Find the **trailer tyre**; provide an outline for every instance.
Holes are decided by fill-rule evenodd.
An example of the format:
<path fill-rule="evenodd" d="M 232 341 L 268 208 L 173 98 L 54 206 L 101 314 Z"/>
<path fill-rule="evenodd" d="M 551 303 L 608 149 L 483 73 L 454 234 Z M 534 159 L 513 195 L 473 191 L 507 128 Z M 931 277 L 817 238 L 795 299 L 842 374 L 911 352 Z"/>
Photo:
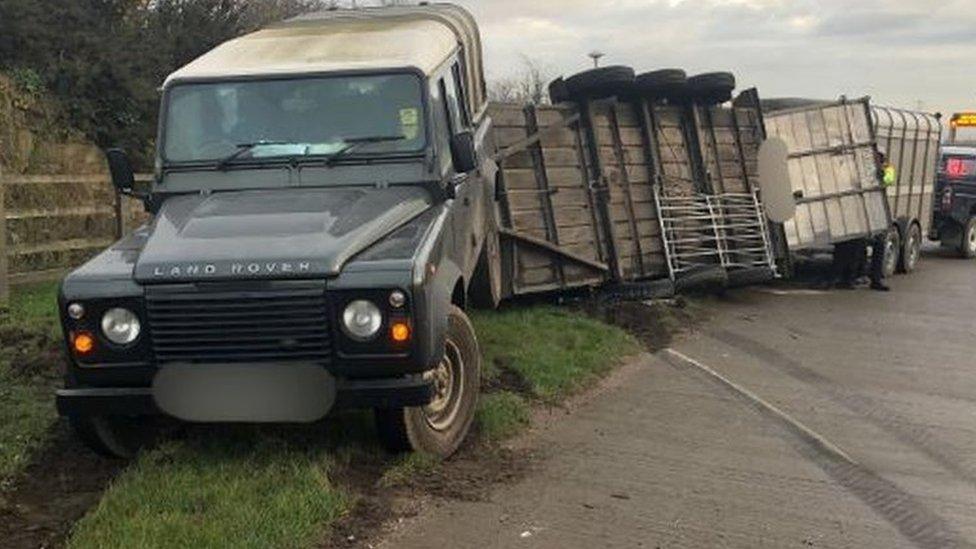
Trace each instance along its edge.
<path fill-rule="evenodd" d="M 475 308 L 492 310 L 497 308 L 501 300 L 502 293 L 503 277 L 501 265 L 501 260 L 499 236 L 495 230 L 488 234 L 473 275 L 469 289 L 469 301 Z"/>
<path fill-rule="evenodd" d="M 635 88 L 640 95 L 651 99 L 659 99 L 678 100 L 688 95 L 688 78 L 686 72 L 680 69 L 663 69 L 642 74 L 636 77 Z"/>
<path fill-rule="evenodd" d="M 976 217 L 970 217 L 963 228 L 961 241 L 958 248 L 959 253 L 963 258 L 970 259 L 976 257 Z"/>
<path fill-rule="evenodd" d="M 115 416 L 73 416 L 68 419 L 71 426 L 77 436 L 84 445 L 96 453 L 105 457 L 114 459 L 129 460 L 133 459 L 141 449 L 149 446 L 155 441 L 157 430 L 155 424 L 151 418 L 146 418 Z"/>
<path fill-rule="evenodd" d="M 570 94 L 565 81 L 561 76 L 551 82 L 548 87 L 549 94 L 551 103 L 555 105 L 567 102 L 571 100 Z"/>
<path fill-rule="evenodd" d="M 907 274 L 915 271 L 921 254 L 922 236 L 920 226 L 913 222 L 909 227 L 903 246 L 898 268 L 899 272 Z"/>
<path fill-rule="evenodd" d="M 565 84 L 569 97 L 575 100 L 599 99 L 617 95 L 626 95 L 632 92 L 635 80 L 635 73 L 632 68 L 624 66 L 610 66 L 593 69 L 579 73 L 566 79 Z"/>
<path fill-rule="evenodd" d="M 884 261 L 882 266 L 884 278 L 892 277 L 896 272 L 901 259 L 901 239 L 899 231 L 895 226 L 888 230 L 885 240 Z"/>
<path fill-rule="evenodd" d="M 693 99 L 708 104 L 719 104 L 724 103 L 732 99 L 732 94 L 736 86 L 735 76 L 731 73 L 725 72 L 715 72 L 713 73 L 705 73 L 688 78 L 688 89 Z"/>
<path fill-rule="evenodd" d="M 469 319 L 459 307 L 452 306 L 449 316 L 444 358 L 437 368 L 428 373 L 435 385 L 435 398 L 428 406 L 413 408 L 376 410 L 375 417 L 380 438 L 386 448 L 394 452 L 415 451 L 443 458 L 449 457 L 457 451 L 470 430 L 475 414 L 481 382 L 481 355 L 474 329 Z"/>

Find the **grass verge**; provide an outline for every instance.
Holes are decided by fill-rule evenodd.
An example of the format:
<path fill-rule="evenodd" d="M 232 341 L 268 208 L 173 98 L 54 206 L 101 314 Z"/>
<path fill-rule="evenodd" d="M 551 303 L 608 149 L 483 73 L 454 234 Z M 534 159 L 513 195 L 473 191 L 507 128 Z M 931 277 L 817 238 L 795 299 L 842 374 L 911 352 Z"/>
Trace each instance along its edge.
<path fill-rule="evenodd" d="M 51 394 L 58 381 L 60 352 L 56 302 L 57 284 L 49 283 L 14 288 L 11 298 L 9 315 L 0 318 L 0 482 L 6 481 L 20 469 L 43 441 L 45 433 L 56 419 Z"/>
<path fill-rule="evenodd" d="M 624 330 L 601 322 L 574 310 L 545 306 L 530 307 L 515 307 L 498 312 L 476 313 L 473 319 L 484 356 L 484 379 L 487 390 L 479 406 L 477 419 L 482 435 L 489 440 L 499 440 L 515 434 L 529 422 L 531 401 L 555 403 L 587 387 L 618 365 L 623 359 L 640 352 L 640 345 Z"/>
<path fill-rule="evenodd" d="M 256 428 L 204 430 L 189 441 L 168 443 L 144 455 L 118 478 L 95 509 L 77 524 L 68 546 L 75 548 L 122 547 L 152 547 L 157 548 L 210 547 L 261 548 L 314 546 L 323 536 L 329 525 L 347 509 L 348 497 L 331 484 L 329 473 L 336 463 L 333 453 L 321 445 Z"/>
<path fill-rule="evenodd" d="M 442 473 L 437 459 L 418 454 L 389 458 L 378 448 L 369 414 L 348 414 L 328 421 L 322 429 L 214 428 L 190 428 L 187 440 L 171 441 L 141 457 L 114 481 L 97 506 L 76 524 L 68 544 L 72 548 L 121 547 L 307 547 L 322 542 L 334 521 L 352 511 L 367 492 L 387 492 L 412 485 L 412 480 Z M 586 387 L 629 355 L 639 352 L 639 345 L 624 332 L 576 312 L 549 307 L 527 307 L 473 315 L 485 358 L 485 391 L 476 414 L 482 440 L 497 441 L 513 435 L 528 423 L 533 402 L 555 402 Z M 349 476 L 364 476 L 359 485 L 347 483 Z M 343 481 L 341 489 L 330 481 L 330 474 Z M 362 470 L 375 466 L 377 471 L 362 475 Z"/>

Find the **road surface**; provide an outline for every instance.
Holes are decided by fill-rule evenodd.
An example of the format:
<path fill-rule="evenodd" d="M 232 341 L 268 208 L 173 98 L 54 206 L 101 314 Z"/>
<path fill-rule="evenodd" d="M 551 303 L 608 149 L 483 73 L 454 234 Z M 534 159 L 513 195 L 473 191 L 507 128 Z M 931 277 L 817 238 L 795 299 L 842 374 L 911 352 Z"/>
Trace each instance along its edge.
<path fill-rule="evenodd" d="M 519 484 L 498 487 L 488 502 L 442 502 L 391 535 L 382 545 L 394 548 L 465 547 L 587 548 L 592 547 L 783 547 L 918 548 L 976 547 L 976 264 L 931 253 L 915 275 L 893 279 L 894 294 L 859 291 L 818 292 L 775 288 L 737 290 L 717 305 L 713 318 L 694 334 L 626 372 L 627 379 L 538 435 L 534 443 L 547 457 Z"/>

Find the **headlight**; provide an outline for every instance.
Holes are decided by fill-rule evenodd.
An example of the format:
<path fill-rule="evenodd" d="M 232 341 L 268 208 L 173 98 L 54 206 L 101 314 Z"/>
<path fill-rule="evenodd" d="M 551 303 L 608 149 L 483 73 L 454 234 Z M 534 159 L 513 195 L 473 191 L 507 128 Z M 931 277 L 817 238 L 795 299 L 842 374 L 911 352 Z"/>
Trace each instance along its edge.
<path fill-rule="evenodd" d="M 140 335 L 141 329 L 141 324 L 137 315 L 127 309 L 119 308 L 115 308 L 107 311 L 102 318 L 101 325 L 102 331 L 105 337 L 113 343 L 120 345 L 127 345 L 136 341 Z"/>
<path fill-rule="evenodd" d="M 342 315 L 342 327 L 344 334 L 356 341 L 368 341 L 377 335 L 382 325 L 383 317 L 379 308 L 372 302 L 365 300 L 357 300 L 348 304 Z"/>

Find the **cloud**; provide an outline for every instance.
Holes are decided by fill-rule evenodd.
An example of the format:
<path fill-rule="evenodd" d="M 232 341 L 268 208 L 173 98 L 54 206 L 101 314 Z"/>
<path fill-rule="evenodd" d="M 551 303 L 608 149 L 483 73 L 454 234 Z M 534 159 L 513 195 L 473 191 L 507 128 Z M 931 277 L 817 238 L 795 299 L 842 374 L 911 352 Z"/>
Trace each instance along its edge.
<path fill-rule="evenodd" d="M 642 71 L 667 66 L 683 67 L 690 71 L 732 70 L 744 85 L 758 85 L 762 94 L 821 97 L 871 95 L 881 102 L 915 109 L 920 101 L 929 108 L 950 111 L 976 106 L 976 79 L 968 78 L 976 53 L 976 13 L 970 0 L 858 0 L 706 0 L 458 0 L 474 12 L 482 26 L 490 76 L 501 77 L 517 74 L 522 68 L 521 56 L 527 56 L 550 68 L 553 74 L 566 74 L 586 69 L 590 62 L 586 54 L 596 48 L 607 53 L 605 62 L 629 64 Z"/>

